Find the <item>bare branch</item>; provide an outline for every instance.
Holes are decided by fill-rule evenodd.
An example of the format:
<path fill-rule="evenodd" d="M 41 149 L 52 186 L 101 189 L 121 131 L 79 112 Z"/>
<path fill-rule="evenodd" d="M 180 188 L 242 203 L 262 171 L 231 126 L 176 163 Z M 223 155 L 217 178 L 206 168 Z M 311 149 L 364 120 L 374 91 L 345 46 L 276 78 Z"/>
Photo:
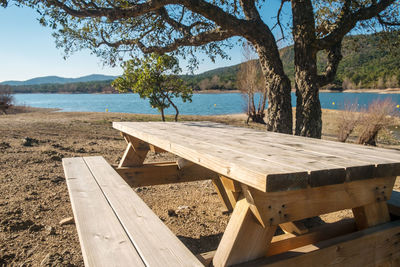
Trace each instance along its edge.
<path fill-rule="evenodd" d="M 400 22 L 387 21 L 385 20 L 384 19 L 382 16 L 378 15 L 377 17 L 378 21 L 381 25 L 388 26 L 400 26 Z"/>
<path fill-rule="evenodd" d="M 282 37 L 278 40 L 276 41 L 278 42 L 285 39 L 285 36 L 283 28 L 280 20 L 281 14 L 283 7 L 284 3 L 290 1 L 288 0 L 282 0 L 277 14 L 277 22 L 271 29 L 272 32 L 276 26 L 278 26 L 280 30 Z"/>

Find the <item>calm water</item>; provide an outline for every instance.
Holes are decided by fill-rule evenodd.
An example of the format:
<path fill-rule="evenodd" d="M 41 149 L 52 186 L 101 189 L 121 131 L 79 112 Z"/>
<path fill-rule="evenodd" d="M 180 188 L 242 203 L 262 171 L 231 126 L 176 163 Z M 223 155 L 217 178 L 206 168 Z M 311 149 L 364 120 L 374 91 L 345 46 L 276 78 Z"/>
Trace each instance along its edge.
<path fill-rule="evenodd" d="M 34 107 L 49 108 L 58 108 L 64 111 L 91 111 L 102 112 L 106 111 L 113 112 L 158 114 L 157 109 L 151 108 L 147 100 L 140 99 L 139 95 L 133 94 L 17 94 L 15 97 L 17 105 L 25 105 Z M 180 100 L 176 100 L 181 114 L 192 115 L 212 115 L 236 113 L 243 113 L 246 102 L 242 95 L 238 93 L 225 93 L 221 94 L 194 94 L 192 103 L 182 103 Z M 320 93 L 320 99 L 322 108 L 333 109 L 343 109 L 344 103 L 357 103 L 361 107 L 367 107 L 369 103 L 376 99 L 380 99 L 391 98 L 396 104 L 400 104 L 400 94 L 388 94 L 388 95 L 372 93 Z M 165 114 L 174 114 L 174 109 L 169 109 Z M 295 96 L 292 92 L 292 105 L 295 106 Z"/>

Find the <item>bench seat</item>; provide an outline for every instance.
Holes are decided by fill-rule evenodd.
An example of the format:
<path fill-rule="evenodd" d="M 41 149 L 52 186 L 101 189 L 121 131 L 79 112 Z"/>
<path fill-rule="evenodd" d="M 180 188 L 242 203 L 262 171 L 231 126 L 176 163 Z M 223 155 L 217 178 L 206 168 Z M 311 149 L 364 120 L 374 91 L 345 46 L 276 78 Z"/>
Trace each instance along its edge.
<path fill-rule="evenodd" d="M 166 226 L 143 201 L 102 157 L 82 157 L 78 158 L 63 158 L 63 165 L 76 224 L 84 260 L 86 266 L 203 266 L 200 262 Z"/>

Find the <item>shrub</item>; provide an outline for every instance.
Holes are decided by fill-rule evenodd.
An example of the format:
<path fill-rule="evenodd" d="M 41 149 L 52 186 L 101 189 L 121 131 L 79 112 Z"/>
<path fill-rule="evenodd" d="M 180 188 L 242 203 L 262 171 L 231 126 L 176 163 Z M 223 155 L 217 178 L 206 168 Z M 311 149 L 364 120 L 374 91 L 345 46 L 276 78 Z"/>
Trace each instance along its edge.
<path fill-rule="evenodd" d="M 341 112 L 341 116 L 338 125 L 338 141 L 342 142 L 346 142 L 347 139 L 353 131 L 358 124 L 359 124 L 361 116 L 359 111 L 358 110 L 357 106 L 358 106 L 357 102 L 356 102 L 352 104 L 350 103 L 345 103 L 344 108 L 345 109 Z"/>
<path fill-rule="evenodd" d="M 372 102 L 369 106 L 367 111 L 362 113 L 361 122 L 361 133 L 358 139 L 359 144 L 376 146 L 376 141 L 378 133 L 383 129 L 392 124 L 394 119 L 393 116 L 398 115 L 396 111 L 396 104 L 389 98 L 382 100 L 376 100 Z"/>
<path fill-rule="evenodd" d="M 10 91 L 0 91 L 0 112 L 3 112 L 1 113 L 6 114 L 7 109 L 8 109 L 13 105 L 14 99 L 14 98 Z"/>

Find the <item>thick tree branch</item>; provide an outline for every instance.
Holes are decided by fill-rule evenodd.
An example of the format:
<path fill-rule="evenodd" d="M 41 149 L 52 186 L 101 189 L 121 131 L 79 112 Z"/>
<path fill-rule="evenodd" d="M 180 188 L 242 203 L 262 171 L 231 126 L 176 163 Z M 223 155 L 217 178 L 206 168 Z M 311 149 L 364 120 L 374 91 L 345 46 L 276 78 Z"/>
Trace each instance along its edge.
<path fill-rule="evenodd" d="M 122 7 L 112 6 L 111 8 L 103 7 L 98 7 L 93 4 L 89 7 L 87 4 L 85 9 L 80 6 L 77 8 L 72 7 L 68 5 L 63 1 L 55 0 L 48 0 L 44 2 L 48 5 L 53 5 L 63 10 L 68 14 L 75 17 L 83 18 L 90 17 L 94 18 L 99 17 L 106 17 L 111 20 L 115 20 L 120 19 L 137 17 L 145 14 L 151 12 L 155 11 L 167 5 L 172 4 L 178 4 L 181 0 L 151 0 L 146 2 L 142 4 L 138 4 L 132 5 L 128 7 Z"/>
<path fill-rule="evenodd" d="M 234 32 L 226 31 L 222 30 L 219 28 L 206 32 L 204 32 L 194 36 L 177 39 L 173 42 L 165 46 L 148 46 L 144 45 L 140 39 L 120 40 L 115 42 L 111 42 L 107 40 L 102 36 L 103 41 L 98 44 L 99 46 L 104 44 L 111 47 L 118 48 L 125 45 L 134 45 L 138 47 L 143 53 L 157 53 L 161 54 L 171 52 L 182 46 L 201 46 L 213 42 L 218 41 L 222 41 L 228 38 L 235 36 Z"/>
<path fill-rule="evenodd" d="M 338 42 L 338 43 L 334 45 L 329 49 L 328 54 L 328 62 L 323 75 L 318 75 L 317 80 L 317 86 L 322 87 L 331 83 L 334 81 L 337 71 L 338 66 L 342 58 L 341 49 L 341 42 Z"/>
<path fill-rule="evenodd" d="M 370 19 L 377 16 L 389 6 L 395 2 L 395 0 L 382 0 L 379 2 L 375 2 L 369 6 L 362 8 L 355 12 L 351 12 L 349 6 L 345 5 L 350 1 L 348 0 L 345 3 L 343 10 L 344 14 L 340 17 L 337 23 L 337 27 L 327 36 L 321 39 L 316 42 L 316 48 L 320 50 L 327 49 L 332 45 L 342 40 L 344 36 L 354 28 L 357 22 Z"/>

